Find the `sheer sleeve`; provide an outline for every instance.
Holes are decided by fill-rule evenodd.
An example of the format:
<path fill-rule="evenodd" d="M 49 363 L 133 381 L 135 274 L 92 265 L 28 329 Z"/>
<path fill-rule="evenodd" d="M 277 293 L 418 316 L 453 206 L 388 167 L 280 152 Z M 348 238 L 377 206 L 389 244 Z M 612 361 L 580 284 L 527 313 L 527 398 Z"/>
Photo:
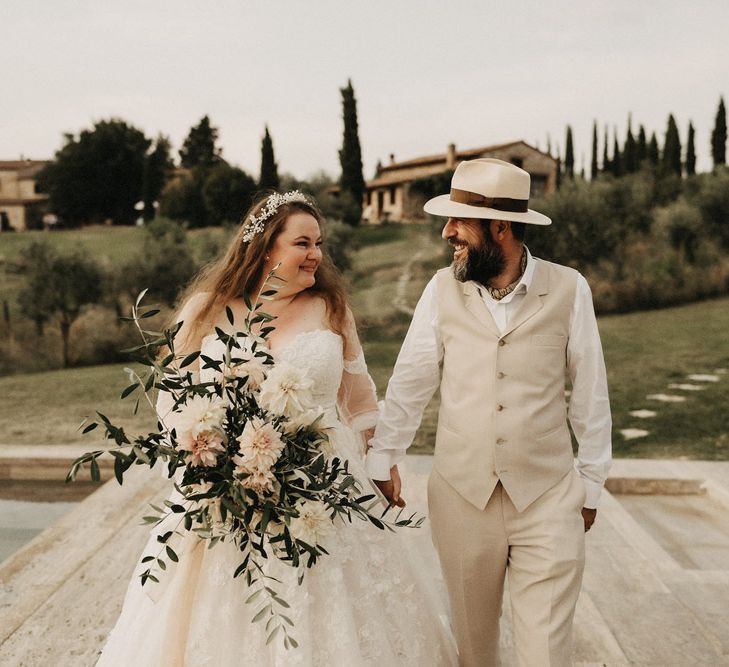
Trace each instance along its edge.
<path fill-rule="evenodd" d="M 369 375 L 363 352 L 357 333 L 353 315 L 348 311 L 345 333 L 344 358 L 344 368 L 338 395 L 338 409 L 341 420 L 362 438 L 363 452 L 365 445 L 364 433 L 374 428 L 377 422 L 378 412 L 376 389 L 373 381 Z"/>

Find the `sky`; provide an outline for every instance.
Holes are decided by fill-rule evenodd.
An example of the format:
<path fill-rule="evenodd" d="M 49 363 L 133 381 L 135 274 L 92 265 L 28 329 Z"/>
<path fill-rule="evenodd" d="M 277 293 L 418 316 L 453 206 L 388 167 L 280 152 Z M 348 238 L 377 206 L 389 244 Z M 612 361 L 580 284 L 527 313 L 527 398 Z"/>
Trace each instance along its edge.
<path fill-rule="evenodd" d="M 257 177 L 260 165 L 260 143 L 266 123 L 272 135 L 279 170 L 303 179 L 322 169 L 338 176 L 342 128 L 341 89 L 351 77 L 356 95 L 365 177 L 372 178 L 376 163 L 444 152 L 452 141 L 460 150 L 522 139 L 540 148 L 563 149 L 566 124 L 573 126 L 577 167 L 589 166 L 593 120 L 624 140 L 629 112 L 636 132 L 640 123 L 663 139 L 669 112 L 674 114 L 684 144 L 689 121 L 695 125 L 699 171 L 711 168 L 709 141 L 720 96 L 729 94 L 729 4 L 725 0 L 692 2 L 616 0 L 606 3 L 561 0 L 496 2 L 483 0 L 217 0 L 208 3 L 185 0 L 81 0 L 0 0 L 3 65 L 0 69 L 0 159 L 48 159 L 62 146 L 64 133 L 76 133 L 102 119 L 118 116 L 151 136 L 167 134 L 177 152 L 191 126 L 207 113 L 219 131 L 223 157 Z"/>

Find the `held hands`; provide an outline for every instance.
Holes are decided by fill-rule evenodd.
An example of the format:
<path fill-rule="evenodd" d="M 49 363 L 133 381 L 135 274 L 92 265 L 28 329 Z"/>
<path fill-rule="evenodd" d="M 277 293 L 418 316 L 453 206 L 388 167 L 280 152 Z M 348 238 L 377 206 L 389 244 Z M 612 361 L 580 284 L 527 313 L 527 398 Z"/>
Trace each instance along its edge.
<path fill-rule="evenodd" d="M 391 467 L 390 471 L 391 479 L 386 481 L 380 480 L 372 480 L 388 501 L 392 505 L 402 508 L 406 506 L 406 502 L 401 496 L 401 480 L 397 465 Z"/>
<path fill-rule="evenodd" d="M 589 531 L 593 524 L 595 520 L 597 512 L 597 509 L 591 509 L 583 507 L 581 511 L 584 523 L 584 527 L 585 532 Z"/>

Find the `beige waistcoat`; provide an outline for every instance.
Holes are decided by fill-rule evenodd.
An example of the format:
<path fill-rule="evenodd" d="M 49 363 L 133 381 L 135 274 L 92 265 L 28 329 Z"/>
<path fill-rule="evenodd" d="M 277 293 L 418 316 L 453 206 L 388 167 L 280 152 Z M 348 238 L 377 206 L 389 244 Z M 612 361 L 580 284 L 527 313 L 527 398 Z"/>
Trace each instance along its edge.
<path fill-rule="evenodd" d="M 478 508 L 485 507 L 499 480 L 519 513 L 559 481 L 574 466 L 565 399 L 566 353 L 571 313 L 576 289 L 577 271 L 534 258 L 536 264 L 531 285 L 503 333 L 499 331 L 475 284 L 456 282 L 449 267 L 437 273 L 438 324 L 444 349 L 441 385 L 441 399 L 434 460 L 434 467 L 464 498 Z"/>

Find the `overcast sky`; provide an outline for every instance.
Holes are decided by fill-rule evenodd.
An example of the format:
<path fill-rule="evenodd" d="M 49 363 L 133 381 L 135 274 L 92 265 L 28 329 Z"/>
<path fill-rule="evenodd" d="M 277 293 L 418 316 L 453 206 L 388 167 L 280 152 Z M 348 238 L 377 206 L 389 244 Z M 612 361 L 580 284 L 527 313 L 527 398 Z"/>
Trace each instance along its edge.
<path fill-rule="evenodd" d="M 583 155 L 589 166 L 592 119 L 618 129 L 622 144 L 629 111 L 636 131 L 639 123 L 663 136 L 669 111 L 675 115 L 684 144 L 689 120 L 694 122 L 699 170 L 710 168 L 709 137 L 720 95 L 729 93 L 729 4 L 726 0 L 685 2 L 575 1 L 334 0 L 138 1 L 0 0 L 2 45 L 0 135 L 0 159 L 50 158 L 61 145 L 63 132 L 74 133 L 100 119 L 117 116 L 153 135 L 164 132 L 177 150 L 188 131 L 206 113 L 219 129 L 224 157 L 257 176 L 264 123 L 269 125 L 280 170 L 302 178 L 322 168 L 336 176 L 342 128 L 340 89 L 351 76 L 357 97 L 365 176 L 371 178 L 377 159 L 407 159 L 444 150 L 450 141 L 463 149 L 521 138 L 545 150 L 549 134 L 554 147 L 563 147 L 565 125 L 574 127 L 578 169 Z"/>

